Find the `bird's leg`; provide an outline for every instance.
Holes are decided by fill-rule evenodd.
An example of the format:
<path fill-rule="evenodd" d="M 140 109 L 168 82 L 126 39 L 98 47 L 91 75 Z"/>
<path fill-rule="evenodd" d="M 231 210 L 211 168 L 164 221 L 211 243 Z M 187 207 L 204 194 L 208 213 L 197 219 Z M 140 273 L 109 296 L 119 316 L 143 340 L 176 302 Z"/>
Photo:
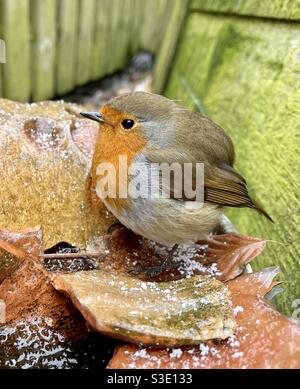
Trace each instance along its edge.
<path fill-rule="evenodd" d="M 113 234 L 112 233 L 119 228 L 124 227 L 122 223 L 118 221 L 114 222 L 108 227 L 107 233 L 109 234 Z"/>
<path fill-rule="evenodd" d="M 145 273 L 147 276 L 152 277 L 159 275 L 164 271 L 167 270 L 179 267 L 179 263 L 175 263 L 172 259 L 173 259 L 173 256 L 177 249 L 179 244 L 175 244 L 170 251 L 164 260 L 160 265 L 154 267 L 150 267 L 145 269 L 137 269 L 130 271 L 133 273 Z"/>
<path fill-rule="evenodd" d="M 119 228 L 124 227 L 119 221 L 115 221 L 117 222 L 114 222 L 109 226 L 107 230 L 107 234 L 105 234 L 103 238 L 104 242 L 104 245 L 107 250 L 111 249 L 110 248 L 110 240 L 114 232 L 118 230 Z"/>

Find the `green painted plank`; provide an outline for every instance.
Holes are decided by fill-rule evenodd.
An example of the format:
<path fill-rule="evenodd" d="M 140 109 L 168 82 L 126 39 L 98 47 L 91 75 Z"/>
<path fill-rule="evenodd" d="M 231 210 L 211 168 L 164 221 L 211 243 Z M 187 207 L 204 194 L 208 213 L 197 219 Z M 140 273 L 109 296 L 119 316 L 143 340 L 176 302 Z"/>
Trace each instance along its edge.
<path fill-rule="evenodd" d="M 131 47 L 132 53 L 136 53 L 140 48 L 140 33 L 142 28 L 143 20 L 143 12 L 144 4 L 143 0 L 142 2 L 138 0 L 133 0 L 132 22 L 131 29 Z"/>
<path fill-rule="evenodd" d="M 6 64 L 2 65 L 3 87 L 3 96 L 10 99 L 24 102 L 30 99 L 31 74 L 30 61 L 30 57 L 29 2 L 28 0 L 0 0 L 0 9 L 2 29 L 2 37 L 6 43 Z"/>
<path fill-rule="evenodd" d="M 5 43 L 3 39 L 2 30 L 2 20 L 1 5 L 1 1 L 0 4 L 0 97 L 2 97 L 2 74 L 5 58 Z"/>
<path fill-rule="evenodd" d="M 92 56 L 92 78 L 95 80 L 105 75 L 105 62 L 108 55 L 109 51 L 108 45 L 106 43 L 108 34 L 110 33 L 110 22 L 108 17 L 109 4 L 110 0 L 104 0 L 100 1 L 96 1 L 96 10 L 95 31 L 93 47 Z"/>
<path fill-rule="evenodd" d="M 131 0 L 118 0 L 119 4 L 118 5 L 119 14 L 117 32 L 116 36 L 117 40 L 117 48 L 118 46 L 115 65 L 116 69 L 120 69 L 124 67 L 128 61 L 130 48 L 131 30 L 132 15 L 131 13 L 132 7 Z"/>
<path fill-rule="evenodd" d="M 2 69 L 3 65 L 4 64 L 0 63 L 0 97 L 2 97 Z"/>
<path fill-rule="evenodd" d="M 171 64 L 174 57 L 176 47 L 179 37 L 180 32 L 188 9 L 189 0 L 172 0 L 172 2 L 169 2 L 169 7 L 168 11 L 170 14 L 168 23 L 169 27 L 166 31 L 165 35 L 163 36 L 162 43 L 155 62 L 153 88 L 156 93 L 161 93 L 164 87 L 167 77 L 169 73 Z"/>
<path fill-rule="evenodd" d="M 191 10 L 197 10 L 213 12 L 234 13 L 232 14 L 248 15 L 281 19 L 294 20 L 300 20 L 300 0 L 193 0 L 191 6 Z"/>
<path fill-rule="evenodd" d="M 80 0 L 79 9 L 79 23 L 78 30 L 79 28 L 78 39 L 77 64 L 76 77 L 77 85 L 82 85 L 90 81 L 92 77 L 92 67 L 94 34 L 95 20 L 96 0 Z"/>
<path fill-rule="evenodd" d="M 142 30 L 143 18 L 143 13 L 144 1 L 137 0 L 133 0 L 132 22 L 131 29 L 131 42 L 130 46 L 132 55 L 136 53 L 139 50 L 140 46 L 140 39 L 139 39 L 141 28 Z"/>
<path fill-rule="evenodd" d="M 228 213 L 239 231 L 244 234 L 264 237 L 281 243 L 270 243 L 262 256 L 252 262 L 255 269 L 279 264 L 283 272 L 282 278 L 287 281 L 284 285 L 285 292 L 278 296 L 278 305 L 284 312 L 291 313 L 293 300 L 300 297 L 300 196 L 300 153 L 300 103 L 299 98 L 300 76 L 299 69 L 300 25 L 296 23 L 265 21 L 229 16 L 221 18 L 217 15 L 192 13 L 189 17 L 178 51 L 166 92 L 169 97 L 180 100 L 186 105 L 200 110 L 203 103 L 209 116 L 223 127 L 231 135 L 236 146 L 237 156 L 237 168 L 246 178 L 252 195 L 263 204 L 274 220 L 272 224 L 252 210 L 240 209 L 233 209 Z"/>
<path fill-rule="evenodd" d="M 33 59 L 31 67 L 32 72 L 31 76 L 32 84 L 32 100 L 37 101 L 47 99 L 53 97 L 55 94 L 55 62 L 56 58 L 55 54 L 56 46 L 56 0 L 31 0 L 30 6 L 31 22 L 31 33 L 32 37 L 31 46 L 32 44 L 31 53 Z"/>
<path fill-rule="evenodd" d="M 70 91 L 75 87 L 76 81 L 77 42 L 78 24 L 79 0 L 59 0 L 57 3 L 57 32 L 56 65 L 56 94 L 61 95 Z"/>
<path fill-rule="evenodd" d="M 106 75 L 111 72 L 112 64 L 111 64 L 114 51 L 116 50 L 116 48 L 112 49 L 113 45 L 114 22 L 113 24 L 112 22 L 113 8 L 112 4 L 112 0 L 104 0 L 102 1 L 105 14 L 104 25 L 104 31 L 105 31 L 103 39 L 103 59 L 102 63 L 103 69 L 103 73 Z"/>
<path fill-rule="evenodd" d="M 164 29 L 168 22 L 168 15 L 166 15 L 168 4 L 168 0 L 153 0 L 149 1 L 144 1 L 143 10 L 143 15 L 141 21 L 142 24 L 140 34 L 140 47 L 144 50 L 149 51 L 155 53 L 159 46 Z"/>
<path fill-rule="evenodd" d="M 133 0 L 103 0 L 97 4 L 94 47 L 93 76 L 94 79 L 104 75 L 110 74 L 124 67 L 127 61 L 130 47 L 132 15 L 131 13 Z"/>
<path fill-rule="evenodd" d="M 106 71 L 108 75 L 118 70 L 118 65 L 117 63 L 119 54 L 120 46 L 120 41 L 121 39 L 119 27 L 120 25 L 120 21 L 123 16 L 121 7 L 123 0 L 110 0 L 109 4 L 108 15 L 110 22 L 110 32 L 107 37 L 107 43 L 108 45 L 106 61 Z"/>

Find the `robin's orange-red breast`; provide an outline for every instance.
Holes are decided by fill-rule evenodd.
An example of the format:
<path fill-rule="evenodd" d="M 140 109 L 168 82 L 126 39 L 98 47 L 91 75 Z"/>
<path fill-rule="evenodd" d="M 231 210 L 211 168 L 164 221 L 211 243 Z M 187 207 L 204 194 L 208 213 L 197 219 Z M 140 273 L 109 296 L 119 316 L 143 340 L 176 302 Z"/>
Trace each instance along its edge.
<path fill-rule="evenodd" d="M 81 113 L 86 117 L 100 122 L 100 129 L 93 158 L 92 173 L 93 186 L 96 188 L 100 177 L 96 170 L 103 163 L 111 163 L 116 168 L 116 188 L 117 196 L 103 198 L 104 203 L 121 223 L 136 233 L 154 241 L 176 248 L 178 244 L 191 241 L 196 241 L 211 231 L 218 225 L 223 207 L 247 207 L 256 209 L 271 220 L 267 213 L 249 197 L 245 179 L 234 168 L 234 147 L 230 138 L 223 129 L 208 118 L 181 106 L 162 96 L 144 92 L 136 92 L 115 97 L 104 105 L 99 112 Z M 118 197 L 120 172 L 119 159 L 121 155 L 127 157 L 128 165 L 138 161 L 149 171 L 159 164 L 163 163 L 183 165 L 190 162 L 195 170 L 196 163 L 204 163 L 204 205 L 200 207 L 190 207 L 186 205 L 195 199 L 188 199 L 182 194 L 181 198 L 172 195 L 174 189 L 170 179 L 170 197 L 152 197 L 122 198 Z M 99 197 L 102 197 L 102 191 L 96 189 Z M 129 173 L 126 178 L 129 182 L 132 177 Z M 190 179 L 195 180 L 194 170 Z M 148 181 L 149 177 L 144 173 L 144 179 Z"/>

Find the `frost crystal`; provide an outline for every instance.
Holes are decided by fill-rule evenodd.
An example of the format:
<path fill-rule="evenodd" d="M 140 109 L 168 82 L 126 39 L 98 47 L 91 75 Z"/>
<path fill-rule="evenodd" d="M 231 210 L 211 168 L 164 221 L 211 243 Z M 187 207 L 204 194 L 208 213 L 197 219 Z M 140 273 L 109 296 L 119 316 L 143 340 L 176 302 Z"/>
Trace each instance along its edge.
<path fill-rule="evenodd" d="M 179 358 L 181 357 L 183 353 L 181 349 L 179 348 L 177 349 L 173 349 L 171 353 L 170 352 L 170 357 L 173 358 Z"/>

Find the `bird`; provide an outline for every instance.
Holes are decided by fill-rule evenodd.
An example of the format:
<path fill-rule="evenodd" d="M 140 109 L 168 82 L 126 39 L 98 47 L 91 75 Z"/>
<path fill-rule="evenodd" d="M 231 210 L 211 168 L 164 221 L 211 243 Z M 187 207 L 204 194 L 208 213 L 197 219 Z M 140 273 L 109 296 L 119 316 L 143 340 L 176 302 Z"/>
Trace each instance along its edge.
<path fill-rule="evenodd" d="M 137 234 L 170 248 L 169 253 L 161 265 L 148 270 L 148 275 L 158 275 L 171 265 L 173 256 L 179 245 L 200 240 L 212 231 L 219 223 L 224 207 L 253 208 L 272 221 L 269 215 L 262 206 L 250 197 L 245 179 L 235 168 L 235 150 L 231 138 L 221 127 L 206 116 L 191 110 L 164 96 L 148 92 L 133 92 L 114 97 L 102 106 L 99 112 L 82 112 L 81 115 L 99 123 L 99 130 L 94 151 L 91 172 L 92 184 L 97 194 L 120 223 Z M 177 181 L 172 177 L 163 186 L 160 180 L 153 184 L 169 191 L 170 196 L 120 196 L 121 186 L 137 179 L 129 171 L 121 177 L 120 156 L 126 159 L 129 166 L 140 164 L 143 168 L 139 178 L 139 183 L 148 183 L 152 172 L 156 172 L 161 163 L 183 167 L 187 163 L 191 168 L 191 173 L 188 178 L 191 187 L 195 186 L 197 164 L 203 167 L 203 200 L 200 205 L 196 197 L 187 196 L 183 190 L 175 196 L 175 185 Z M 104 188 L 98 184 L 103 178 L 102 166 L 114 166 L 115 172 L 114 195 L 104 194 Z M 183 168 L 182 181 L 186 178 Z"/>

